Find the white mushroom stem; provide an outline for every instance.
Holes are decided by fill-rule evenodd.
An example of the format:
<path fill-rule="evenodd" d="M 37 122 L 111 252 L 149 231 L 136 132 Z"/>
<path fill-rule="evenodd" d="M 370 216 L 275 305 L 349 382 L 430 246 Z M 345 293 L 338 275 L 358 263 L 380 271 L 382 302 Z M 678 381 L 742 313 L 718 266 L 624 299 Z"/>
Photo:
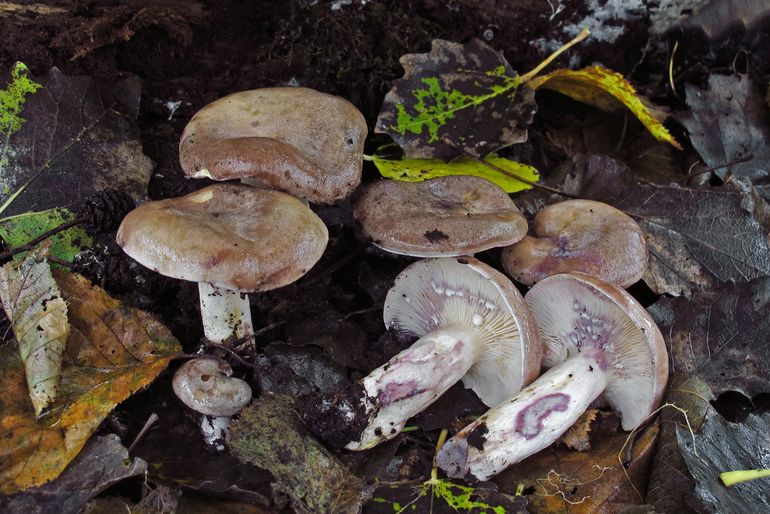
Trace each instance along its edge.
<path fill-rule="evenodd" d="M 345 448 L 352 450 L 365 450 L 394 437 L 402 430 L 407 420 L 424 409 L 454 384 L 461 380 L 482 352 L 480 335 L 476 330 L 460 325 L 452 326 L 431 332 L 395 356 L 385 364 L 372 372 L 362 380 L 366 395 L 364 400 L 369 423 L 358 440 L 348 443 Z"/>
<path fill-rule="evenodd" d="M 490 410 L 446 442 L 437 455 L 438 466 L 453 478 L 472 476 L 480 480 L 486 480 L 512 465 L 550 445 L 572 426 L 593 401 L 604 391 L 608 383 L 608 375 L 597 360 L 576 355 L 549 370 L 534 382 L 507 401 Z"/>
<path fill-rule="evenodd" d="M 221 343 L 234 335 L 237 340 L 253 334 L 253 327 L 248 296 L 244 293 L 217 287 L 210 284 L 200 282 L 199 287 L 201 314 L 205 337 L 212 342 Z"/>

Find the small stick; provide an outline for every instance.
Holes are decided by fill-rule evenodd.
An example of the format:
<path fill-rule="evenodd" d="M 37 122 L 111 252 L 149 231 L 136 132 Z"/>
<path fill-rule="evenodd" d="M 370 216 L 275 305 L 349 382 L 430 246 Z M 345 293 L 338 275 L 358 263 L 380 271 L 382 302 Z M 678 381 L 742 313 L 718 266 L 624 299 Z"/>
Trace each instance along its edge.
<path fill-rule="evenodd" d="M 750 161 L 754 158 L 754 154 L 747 154 L 745 156 L 733 159 L 733 160 L 723 164 L 705 169 L 697 172 L 690 173 L 684 177 L 677 182 L 685 182 L 689 179 L 699 175 L 707 173 L 724 168 L 737 164 Z"/>
<path fill-rule="evenodd" d="M 158 421 L 159 417 L 154 411 L 149 417 L 141 430 L 127 450 L 129 454 L 143 437 L 153 424 Z"/>

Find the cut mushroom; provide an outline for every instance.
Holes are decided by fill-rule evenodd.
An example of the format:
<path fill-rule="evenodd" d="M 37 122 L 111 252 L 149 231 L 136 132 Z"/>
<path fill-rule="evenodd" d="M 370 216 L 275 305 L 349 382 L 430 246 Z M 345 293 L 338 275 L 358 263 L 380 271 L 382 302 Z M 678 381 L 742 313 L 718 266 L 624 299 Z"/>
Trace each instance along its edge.
<path fill-rule="evenodd" d="M 372 239 L 374 245 L 392 253 L 421 257 L 457 256 L 477 253 L 491 248 L 511 245 L 524 237 L 527 231 L 527 221 L 510 198 L 500 187 L 482 178 L 470 176 L 450 176 L 415 183 L 390 180 L 381 180 L 370 185 L 355 203 L 354 215 L 364 230 Z"/>
<path fill-rule="evenodd" d="M 189 408 L 204 415 L 200 426 L 207 443 L 214 445 L 219 449 L 223 449 L 221 442 L 225 440 L 230 418 L 237 413 L 251 401 L 252 391 L 249 385 L 243 380 L 232 377 L 232 370 L 227 363 L 211 358 L 197 358 L 182 365 L 173 376 L 172 387 L 177 397 Z"/>
<path fill-rule="evenodd" d="M 305 88 L 282 87 L 243 91 L 220 98 L 198 111 L 185 128 L 180 141 L 180 164 L 187 175 L 194 178 L 205 177 L 220 180 L 239 178 L 256 180 L 273 188 L 315 203 L 328 204 L 343 200 L 357 187 L 361 179 L 362 156 L 367 127 L 364 117 L 350 102 L 341 98 Z"/>
<path fill-rule="evenodd" d="M 570 200 L 548 206 L 538 213 L 531 227 L 536 237 L 529 236 L 503 250 L 501 258 L 505 271 L 519 282 L 531 285 L 550 275 L 574 271 L 586 273 L 622 287 L 627 287 L 641 279 L 648 265 L 648 251 L 646 239 L 640 226 L 630 217 L 621 211 L 601 202 L 585 200 Z"/>
<path fill-rule="evenodd" d="M 303 276 L 322 256 L 328 240 L 328 232 L 322 221 L 299 200 L 281 192 L 264 190 L 244 185 L 216 184 L 182 197 L 145 203 L 129 213 L 123 221 L 117 233 L 117 241 L 127 254 L 143 265 L 166 276 L 198 282 L 204 331 L 207 338 L 219 343 L 233 336 L 240 338 L 253 333 L 248 297 L 243 293 L 272 290 L 291 283 Z"/>
<path fill-rule="evenodd" d="M 476 392 L 481 400 L 488 405 L 495 405 L 517 391 L 536 377 L 540 366 L 541 346 L 530 312 L 517 290 L 505 276 L 472 257 L 421 260 L 407 267 L 396 279 L 385 300 L 384 317 L 386 328 L 420 339 L 362 380 L 363 396 L 357 402 L 363 404 L 363 414 L 366 418 L 365 427 L 345 446 L 349 449 L 360 450 L 370 448 L 399 434 L 409 418 L 420 412 L 459 380 Z M 359 411 L 358 404 L 351 408 L 340 405 L 348 414 Z"/>
<path fill-rule="evenodd" d="M 662 335 L 646 310 L 621 288 L 581 273 L 572 273 L 551 276 L 537 283 L 525 296 L 539 328 L 544 346 L 543 366 L 550 369 L 534 382 L 466 427 L 443 446 L 437 457 L 437 464 L 451 477 L 472 476 L 480 480 L 485 480 L 555 442 L 600 394 L 620 414 L 624 430 L 634 429 L 659 406 L 668 376 L 668 359 Z"/>

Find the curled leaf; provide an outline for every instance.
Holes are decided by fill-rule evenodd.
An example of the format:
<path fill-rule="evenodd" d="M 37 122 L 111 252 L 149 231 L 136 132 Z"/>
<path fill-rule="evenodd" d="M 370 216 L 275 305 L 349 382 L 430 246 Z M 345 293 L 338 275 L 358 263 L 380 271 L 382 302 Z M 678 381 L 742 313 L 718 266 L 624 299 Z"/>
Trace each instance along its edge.
<path fill-rule="evenodd" d="M 9 262 L 0 269 L 0 297 L 18 343 L 20 356 L 24 366 L 28 391 L 37 417 L 57 396 L 62 357 L 70 331 L 67 316 L 67 304 L 62 298 L 47 261 L 38 251 L 29 255 L 21 262 Z"/>
<path fill-rule="evenodd" d="M 383 177 L 408 182 L 417 182 L 435 178 L 456 175 L 468 175 L 480 177 L 496 184 L 509 194 L 532 188 L 527 182 L 537 182 L 540 177 L 539 173 L 534 167 L 494 155 L 488 156 L 483 160 L 497 168 L 501 168 L 509 174 L 504 173 L 473 159 L 459 158 L 447 163 L 437 159 L 388 159 L 375 155 L 373 161 Z M 517 180 L 513 177 L 520 177 L 526 181 Z"/>
<path fill-rule="evenodd" d="M 578 101 L 592 105 L 600 109 L 611 112 L 617 111 L 622 105 L 628 108 L 657 140 L 666 142 L 677 148 L 681 149 L 680 145 L 637 95 L 636 90 L 621 74 L 600 66 L 592 66 L 578 70 L 560 69 L 544 75 L 536 77 L 525 83 L 528 87 L 534 90 L 541 88 L 552 89 L 568 96 Z"/>

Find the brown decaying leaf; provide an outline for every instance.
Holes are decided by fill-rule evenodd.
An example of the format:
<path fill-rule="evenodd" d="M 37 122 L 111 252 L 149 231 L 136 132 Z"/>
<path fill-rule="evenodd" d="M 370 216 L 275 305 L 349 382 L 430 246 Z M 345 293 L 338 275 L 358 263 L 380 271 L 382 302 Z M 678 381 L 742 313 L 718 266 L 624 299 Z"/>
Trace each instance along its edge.
<path fill-rule="evenodd" d="M 124 191 L 136 200 L 144 199 L 153 164 L 142 152 L 139 129 L 136 123 L 141 95 L 141 82 L 135 77 L 111 82 L 87 76 L 67 76 L 55 67 L 42 76 L 28 78 L 44 86 L 26 97 L 21 115 L 26 121 L 0 148 L 3 164 L 0 168 L 0 203 L 4 203 L 27 182 L 32 181 L 3 213 L 13 215 L 71 205 L 84 201 L 95 192 L 116 189 Z M 5 87 L 7 73 L 0 72 L 0 88 Z"/>
<path fill-rule="evenodd" d="M 91 438 L 81 452 L 58 478 L 39 488 L 32 488 L 18 494 L 0 497 L 0 512 L 23 512 L 27 514 L 44 514 L 48 513 L 67 514 L 76 514 L 81 511 L 88 501 L 102 491 L 126 478 L 145 474 L 148 464 L 140 458 L 130 459 L 127 451 L 116 434 Z"/>
<path fill-rule="evenodd" d="M 590 449 L 590 439 L 591 425 L 599 411 L 592 408 L 584 412 L 571 428 L 559 439 L 559 442 L 565 444 L 568 448 L 579 451 L 586 451 Z"/>
<path fill-rule="evenodd" d="M 706 414 L 711 407 L 709 401 L 714 398 L 708 386 L 699 376 L 683 373 L 673 373 L 670 378 L 667 392 L 663 402 L 672 404 L 686 411 L 686 416 L 680 411 L 672 407 L 665 407 L 660 411 L 659 418 L 661 429 L 658 445 L 652 460 L 648 490 L 645 499 L 646 503 L 652 505 L 661 512 L 683 514 L 693 512 L 690 502 L 694 486 L 694 482 L 688 471 L 687 466 L 680 452 L 677 436 L 677 427 L 686 428 L 688 421 L 693 430 L 698 431 L 703 423 Z"/>
<path fill-rule="evenodd" d="M 763 277 L 747 283 L 727 284 L 696 293 L 690 298 L 663 298 L 648 309 L 664 335 L 668 347 L 671 370 L 698 374 L 705 380 L 717 395 L 728 390 L 737 390 L 750 398 L 758 394 L 770 391 L 770 353 L 768 349 L 770 338 L 770 277 Z"/>
<path fill-rule="evenodd" d="M 25 367 L 25 373 L 29 394 L 37 416 L 57 397 L 62 358 L 70 331 L 67 316 L 67 306 L 61 295 L 52 275 L 48 262 L 43 254 L 47 253 L 47 245 L 28 255 L 23 261 L 11 261 L 0 268 L 0 298 L 18 343 L 20 355 Z"/>
<path fill-rule="evenodd" d="M 100 423 L 116 405 L 153 380 L 181 350 L 179 344 L 165 327 L 148 314 L 125 306 L 79 275 L 54 271 L 54 276 L 68 305 L 71 330 L 62 368 L 60 393 L 44 418 L 38 422 L 27 396 L 24 369 L 15 344 L 6 344 L 0 348 L 0 425 L 0 493 L 8 494 L 45 483 L 58 476 L 77 454 Z"/>
<path fill-rule="evenodd" d="M 659 429 L 657 423 L 635 435 L 630 458 L 627 462 L 624 446 L 628 437 L 626 433 L 597 437 L 592 443 L 592 449 L 587 452 L 576 452 L 557 445 L 552 446 L 508 469 L 492 480 L 504 491 L 514 491 L 522 483 L 525 489 L 534 488 L 534 492 L 528 496 L 530 511 L 539 513 L 566 512 L 573 514 L 612 514 L 621 512 L 628 504 L 640 504 L 646 487 L 648 465 L 654 451 Z M 620 451 L 626 468 L 619 461 Z"/>

